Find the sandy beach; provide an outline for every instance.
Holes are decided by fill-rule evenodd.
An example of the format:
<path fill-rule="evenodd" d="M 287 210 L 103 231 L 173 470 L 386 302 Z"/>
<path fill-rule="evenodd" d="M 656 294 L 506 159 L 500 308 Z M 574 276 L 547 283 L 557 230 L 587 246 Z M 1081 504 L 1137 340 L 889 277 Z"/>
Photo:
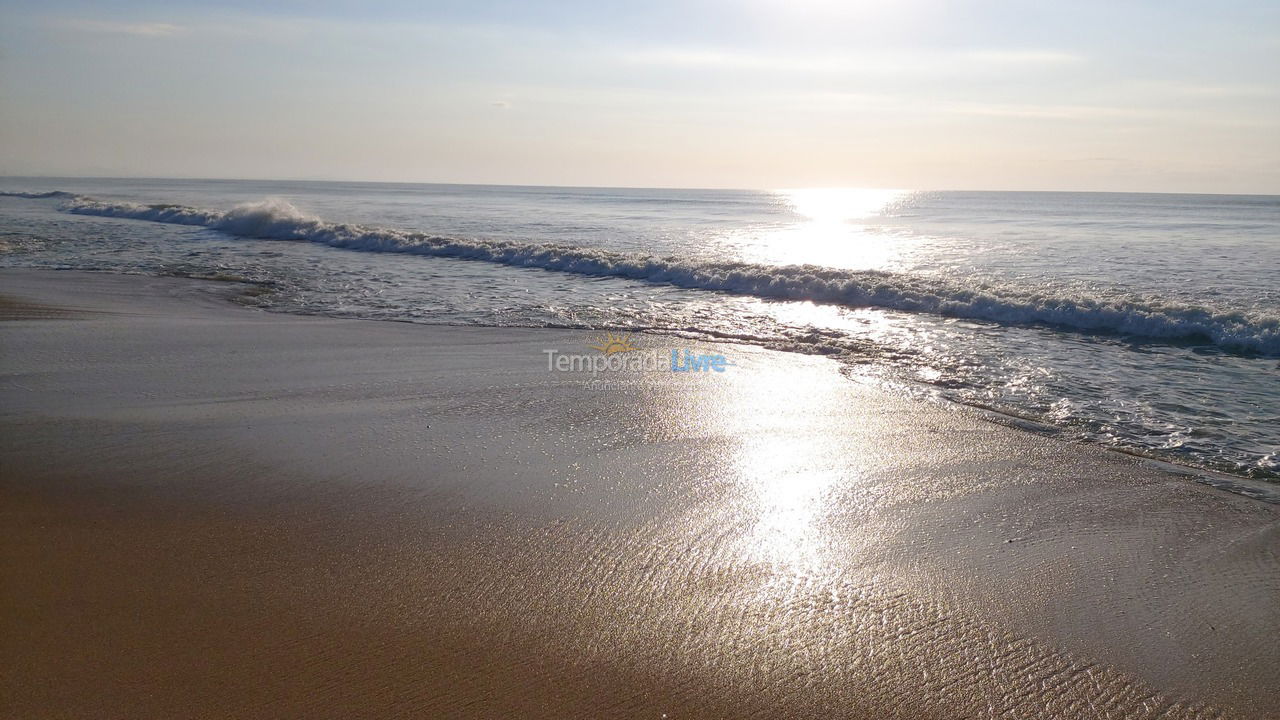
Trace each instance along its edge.
<path fill-rule="evenodd" d="M 1280 506 L 1224 492 L 1146 461 L 991 421 L 975 410 L 914 400 L 848 377 L 829 359 L 650 335 L 633 338 L 642 350 L 690 349 L 731 359 L 726 373 L 641 372 L 591 385 L 579 374 L 548 371 L 546 349 L 587 354 L 597 334 L 562 330 L 432 326 L 266 313 L 231 301 L 250 288 L 236 283 L 30 270 L 0 270 L 0 666 L 0 717 L 434 717 L 1264 718 L 1280 716 Z"/>

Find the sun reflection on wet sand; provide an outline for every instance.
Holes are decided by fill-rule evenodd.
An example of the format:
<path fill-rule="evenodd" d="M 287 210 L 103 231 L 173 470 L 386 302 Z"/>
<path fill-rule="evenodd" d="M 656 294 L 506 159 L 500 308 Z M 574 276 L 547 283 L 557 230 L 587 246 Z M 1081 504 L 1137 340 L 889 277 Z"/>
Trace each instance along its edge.
<path fill-rule="evenodd" d="M 830 425 L 830 419 L 844 417 L 835 396 L 823 387 L 829 376 L 810 367 L 811 359 L 797 357 L 793 366 L 770 365 L 754 367 L 749 355 L 742 361 L 751 371 L 721 378 L 704 401 L 715 406 L 725 430 L 741 440 L 734 445 L 734 454 L 724 464 L 732 479 L 723 498 L 723 512 L 734 517 L 733 527 L 741 528 L 736 561 L 765 570 L 771 582 L 785 576 L 820 573 L 826 568 L 839 573 L 840 567 L 830 567 L 831 516 L 835 511 L 848 512 L 850 499 L 857 496 L 858 464 L 866 449 L 849 432 Z M 846 529 L 841 542 L 841 553 L 864 542 L 875 542 L 869 537 L 851 543 Z"/>
<path fill-rule="evenodd" d="M 766 561 L 796 568 L 821 565 L 821 550 L 824 544 L 821 523 L 826 507 L 826 500 L 836 477 L 829 471 L 796 471 L 794 466 L 803 464 L 804 448 L 785 438 L 769 438 L 758 444 L 743 447 L 738 459 L 741 476 L 754 494 L 755 509 L 758 515 L 748 543 L 750 553 Z"/>

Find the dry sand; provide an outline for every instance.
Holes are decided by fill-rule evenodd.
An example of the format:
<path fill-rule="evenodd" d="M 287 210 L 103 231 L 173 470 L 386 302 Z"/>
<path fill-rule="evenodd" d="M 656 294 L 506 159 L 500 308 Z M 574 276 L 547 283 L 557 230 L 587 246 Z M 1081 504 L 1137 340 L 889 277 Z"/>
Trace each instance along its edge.
<path fill-rule="evenodd" d="M 545 348 L 584 353 L 591 335 L 565 331 L 435 327 L 267 314 L 228 303 L 236 284 L 54 272 L 0 271 L 7 321 L 0 325 L 0 713 L 4 717 L 902 717 L 1280 717 L 1280 507 L 1210 488 L 1136 459 L 985 421 L 973 411 L 910 400 L 846 378 L 826 359 L 649 336 L 636 339 L 644 350 L 687 346 L 727 354 L 737 364 L 724 374 L 640 373 L 601 388 L 546 369 Z"/>

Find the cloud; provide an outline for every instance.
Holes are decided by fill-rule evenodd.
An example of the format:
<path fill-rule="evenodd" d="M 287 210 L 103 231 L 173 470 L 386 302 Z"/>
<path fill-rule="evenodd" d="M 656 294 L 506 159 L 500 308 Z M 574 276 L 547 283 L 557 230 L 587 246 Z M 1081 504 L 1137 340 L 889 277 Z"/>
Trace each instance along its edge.
<path fill-rule="evenodd" d="M 503 100 L 495 100 L 490 102 L 490 105 L 497 108 L 505 110 L 511 108 L 511 103 L 507 101 Z"/>
<path fill-rule="evenodd" d="M 161 22 L 124 22 L 81 19 L 69 19 L 58 22 L 58 26 L 64 29 L 83 33 L 125 35 L 144 37 L 162 37 L 175 35 L 186 31 L 182 26 Z"/>
<path fill-rule="evenodd" d="M 1152 89 L 1163 90 L 1175 95 L 1200 98 L 1263 98 L 1272 97 L 1280 94 L 1275 87 L 1260 85 L 1234 84 L 1215 85 L 1207 84 L 1189 84 L 1177 82 L 1161 84 L 1151 84 Z"/>
<path fill-rule="evenodd" d="M 992 65 L 1057 65 L 1078 63 L 1084 60 L 1081 56 L 1063 52 L 1048 50 L 978 50 L 962 53 L 961 57 L 978 63 Z"/>
<path fill-rule="evenodd" d="M 833 57 L 769 56 L 701 49 L 664 48 L 647 50 L 626 54 L 623 59 L 628 62 L 642 65 L 743 70 L 774 70 L 804 72 L 835 72 L 846 71 L 856 66 L 849 58 Z"/>
<path fill-rule="evenodd" d="M 1008 50 L 994 49 L 951 51 L 916 50 L 911 52 L 893 51 L 815 55 L 806 53 L 756 54 L 700 48 L 669 48 L 648 49 L 624 54 L 622 59 L 630 64 L 724 71 L 772 71 L 788 73 L 819 73 L 896 76 L 914 76 L 935 74 L 941 69 L 979 73 L 1016 71 L 1024 69 L 1040 69 L 1083 62 L 1084 58 L 1078 55 L 1052 50 Z"/>
<path fill-rule="evenodd" d="M 1112 118 L 1137 117 L 1145 114 L 1139 110 L 1132 108 L 1100 106 L 1070 105 L 1006 104 L 957 103 L 947 106 L 947 111 L 954 114 L 980 116 L 1037 119 L 1088 120 Z"/>

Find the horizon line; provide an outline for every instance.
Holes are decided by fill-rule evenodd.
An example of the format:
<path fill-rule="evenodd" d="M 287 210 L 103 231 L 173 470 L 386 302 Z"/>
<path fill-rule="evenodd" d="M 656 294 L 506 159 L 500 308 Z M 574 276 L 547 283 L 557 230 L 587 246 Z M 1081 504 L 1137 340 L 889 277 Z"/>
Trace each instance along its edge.
<path fill-rule="evenodd" d="M 761 188 L 738 187 L 622 185 L 544 184 L 423 181 L 344 179 L 320 178 L 273 178 L 124 175 L 13 175 L 3 174 L 0 178 L 4 180 L 27 179 L 50 180 L 133 180 L 158 181 L 250 182 L 339 183 L 375 185 L 424 185 L 469 187 L 622 190 L 703 191 L 720 192 L 776 192 L 805 189 L 892 190 L 906 192 L 932 192 L 1047 193 L 1227 196 L 1280 197 L 1280 192 L 1221 192 L 1187 191 L 1046 189 L 1042 188 L 1027 189 L 990 188 L 986 189 L 926 188 L 894 188 L 886 186 L 856 185 L 819 185 Z"/>

